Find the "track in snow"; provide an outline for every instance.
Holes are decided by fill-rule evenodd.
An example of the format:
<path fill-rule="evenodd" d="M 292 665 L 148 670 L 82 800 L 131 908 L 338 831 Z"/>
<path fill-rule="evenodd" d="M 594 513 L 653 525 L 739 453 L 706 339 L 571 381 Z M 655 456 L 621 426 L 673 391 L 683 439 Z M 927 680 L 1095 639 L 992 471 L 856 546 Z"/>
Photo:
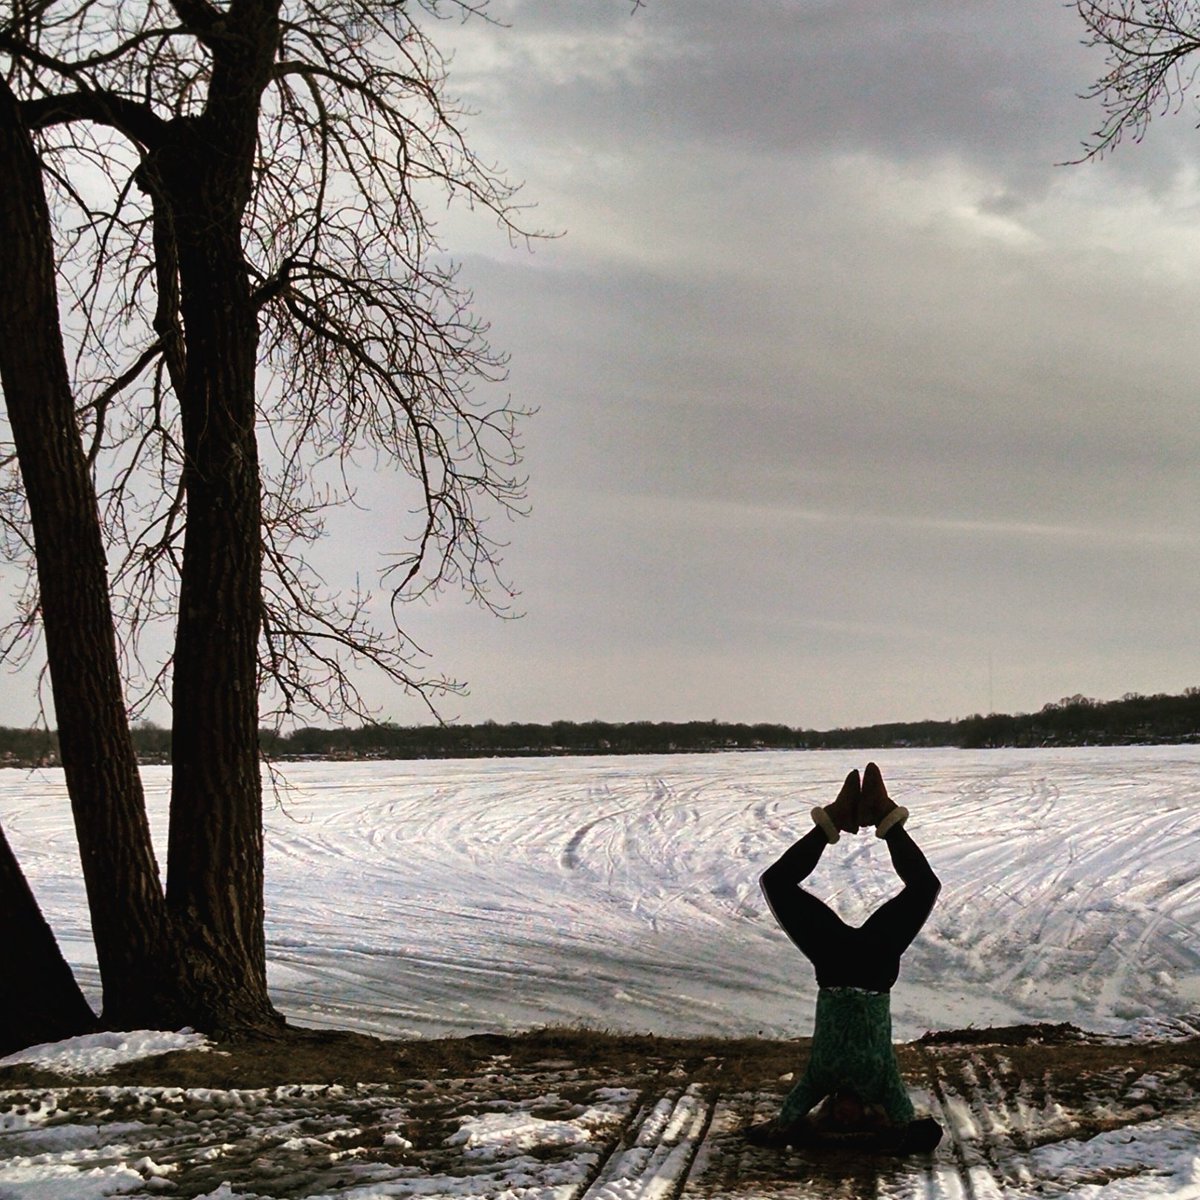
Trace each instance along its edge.
<path fill-rule="evenodd" d="M 1109 1200 L 1189 1199 L 1200 1191 L 1200 1061 L 1193 1046 L 1067 1041 L 1059 1045 L 924 1045 L 904 1050 L 914 1094 L 943 1124 L 947 1136 L 934 1153 L 902 1160 L 855 1150 L 768 1150 L 748 1144 L 743 1129 L 776 1113 L 784 1085 L 767 1062 L 758 1077 L 739 1073 L 740 1062 L 713 1054 L 690 1067 L 669 1057 L 622 1058 L 625 1067 L 554 1059 L 517 1066 L 508 1054 L 494 1054 L 458 1074 L 439 1070 L 387 1082 L 236 1089 L 87 1085 L 0 1091 L 0 1193 L 10 1200 L 96 1200 L 113 1195 L 158 1196 L 165 1185 L 182 1195 L 362 1200 L 484 1200 L 502 1196 L 522 1200 L 866 1200 L 989 1200 L 1046 1195 Z M 402 1056 L 383 1063 L 385 1075 L 403 1064 Z M 737 1078 L 742 1091 L 719 1084 Z"/>
<path fill-rule="evenodd" d="M 395 1034 L 430 1034 L 576 1023 L 665 1033 L 803 1035 L 810 1029 L 815 993 L 810 970 L 771 921 L 760 899 L 756 876 L 808 825 L 808 809 L 831 798 L 843 773 L 867 754 L 765 753 L 674 757 L 297 764 L 286 769 L 292 788 L 267 810 L 267 929 L 272 989 L 283 1010 L 300 1022 Z M 1200 1011 L 1200 882 L 1193 858 L 1200 831 L 1200 750 L 1186 746 L 1055 751 L 900 751 L 880 755 L 893 793 L 913 810 L 910 828 L 944 881 L 938 907 L 908 955 L 892 1002 L 898 1038 L 930 1029 L 1064 1019 L 1095 1030 Z M 0 817 L 73 964 L 94 989 L 95 973 L 61 772 L 0 772 Z M 862 919 L 897 886 L 880 842 L 866 834 L 829 848 L 812 884 L 851 922 Z M 146 770 L 157 845 L 165 846 L 166 769 Z"/>

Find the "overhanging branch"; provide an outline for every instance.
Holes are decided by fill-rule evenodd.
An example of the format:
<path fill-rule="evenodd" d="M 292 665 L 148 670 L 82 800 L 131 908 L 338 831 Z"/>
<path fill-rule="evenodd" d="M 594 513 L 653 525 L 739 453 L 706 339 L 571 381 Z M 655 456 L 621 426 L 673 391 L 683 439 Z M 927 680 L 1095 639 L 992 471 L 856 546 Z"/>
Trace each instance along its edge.
<path fill-rule="evenodd" d="M 143 147 L 150 150 L 160 144 L 166 134 L 168 123 L 158 117 L 148 105 L 111 92 L 100 90 L 81 90 L 61 95 L 23 101 L 20 106 L 22 118 L 31 131 L 78 121 L 85 121 L 110 127 L 126 135 Z"/>

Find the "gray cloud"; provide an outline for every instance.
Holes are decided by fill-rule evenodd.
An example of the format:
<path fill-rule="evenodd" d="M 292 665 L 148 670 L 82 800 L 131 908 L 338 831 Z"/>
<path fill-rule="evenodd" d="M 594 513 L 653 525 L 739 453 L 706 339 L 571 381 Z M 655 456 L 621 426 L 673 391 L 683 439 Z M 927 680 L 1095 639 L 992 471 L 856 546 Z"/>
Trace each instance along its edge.
<path fill-rule="evenodd" d="M 450 84 L 480 110 L 468 126 L 483 155 L 507 164 L 539 206 L 530 220 L 568 234 L 529 253 L 511 248 L 487 221 L 452 208 L 441 225 L 499 345 L 513 351 L 511 394 L 541 410 L 526 428 L 534 516 L 512 527 L 508 566 L 523 591 L 524 619 L 498 623 L 449 596 L 407 614 L 411 631 L 445 670 L 471 680 L 472 695 L 447 711 L 471 719 L 767 718 L 811 725 L 963 714 L 987 707 L 1031 708 L 1066 694 L 1172 690 L 1197 682 L 1195 611 L 1200 547 L 1195 315 L 1200 309 L 1200 137 L 1183 117 L 1157 122 L 1147 142 L 1087 166 L 1063 167 L 1100 114 L 1076 96 L 1101 69 L 1071 9 L 1057 5 L 859 2 L 653 0 L 632 16 L 628 1 L 494 0 L 492 12 L 510 27 L 444 23 L 434 33 L 455 54 Z M 404 509 L 398 482 L 368 475 L 362 484 L 377 513 L 320 548 L 330 578 L 371 570 L 383 548 L 380 514 Z M 419 706 L 379 690 L 379 710 L 400 720 L 421 719 Z"/>
<path fill-rule="evenodd" d="M 537 140 L 558 138 L 600 149 L 635 138 L 668 153 L 750 151 L 776 156 L 853 147 L 901 160 L 925 159 L 931 152 L 986 164 L 1019 190 L 1037 187 L 1055 163 L 1075 157 L 1101 115 L 1097 105 L 1078 98 L 1103 70 L 1103 55 L 1082 45 L 1083 26 L 1072 8 L 1029 1 L 985 6 L 938 0 L 912 4 L 828 3 L 754 0 L 735 9 L 716 0 L 659 0 L 630 17 L 625 3 L 562 4 L 557 0 L 515 3 L 493 3 L 493 13 L 510 23 L 509 30 L 474 29 L 456 63 L 455 83 L 485 108 L 503 98 L 502 123 Z M 1180 146 L 1155 137 L 1135 172 L 1145 180 L 1162 149 L 1162 167 L 1179 163 Z M 1187 136 L 1179 121 L 1163 121 L 1163 129 Z"/>
<path fill-rule="evenodd" d="M 514 387 L 543 405 L 529 444 L 538 513 L 513 547 L 530 615 L 493 644 L 483 630 L 467 639 L 482 665 L 470 711 L 612 716 L 753 715 L 816 723 L 985 708 L 989 656 L 999 705 L 1025 708 L 1076 690 L 1104 695 L 1191 683 L 1189 594 L 1200 540 L 1191 323 L 1197 300 L 1196 188 L 1179 166 L 1188 131 L 1180 122 L 1104 163 L 1061 168 L 1097 115 L 1075 97 L 1097 64 L 1081 47 L 1071 12 L 1022 6 L 754 4 L 730 21 L 727 6 L 663 4 L 628 21 L 604 7 L 522 3 L 513 13 L 517 88 L 488 84 L 503 110 L 494 117 L 551 219 L 571 232 L 529 263 L 468 257 L 467 270 L 515 358 Z M 588 40 L 614 63 L 611 76 L 584 67 Z M 572 662 L 587 686 L 562 687 Z"/>

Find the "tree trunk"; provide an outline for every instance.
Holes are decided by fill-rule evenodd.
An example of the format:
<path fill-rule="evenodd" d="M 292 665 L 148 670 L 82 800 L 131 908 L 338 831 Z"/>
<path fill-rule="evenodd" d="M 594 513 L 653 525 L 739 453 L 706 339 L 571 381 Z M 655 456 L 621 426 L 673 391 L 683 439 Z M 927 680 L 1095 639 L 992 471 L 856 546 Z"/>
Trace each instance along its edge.
<path fill-rule="evenodd" d="M 206 231 L 204 239 L 181 238 L 180 263 L 188 364 L 183 410 L 187 515 L 173 673 L 172 797 L 168 862 L 168 904 L 195 985 L 214 970 L 224 979 L 220 988 L 202 987 L 221 1008 L 210 1019 L 221 1026 L 274 1020 L 266 991 L 263 925 L 263 855 L 261 781 L 259 769 L 257 647 L 260 625 L 261 534 L 254 391 L 257 327 L 244 275 L 237 230 L 218 230 L 189 216 L 175 222 Z"/>
<path fill-rule="evenodd" d="M 0 971 L 0 1057 L 29 1045 L 54 1041 L 94 1031 L 100 1026 L 62 955 L 50 927 L 46 922 L 0 827 L 0 912 L 5 922 L 1 952 L 9 959 L 9 967 Z"/>
<path fill-rule="evenodd" d="M 108 1026 L 125 1028 L 175 1023 L 174 976 L 166 950 L 166 913 L 122 691 L 96 499 L 78 431 L 60 331 L 49 215 L 37 156 L 9 87 L 0 82 L 0 276 L 0 374 L 33 527 L 43 626 L 63 763 L 75 822 L 104 993 L 103 1018 Z"/>
<path fill-rule="evenodd" d="M 255 435 L 258 326 L 241 241 L 241 217 L 251 189 L 260 103 L 278 47 L 278 0 L 238 0 L 220 20 L 204 6 L 193 11 L 211 22 L 212 81 L 203 115 L 176 117 L 158 129 L 138 175 L 164 218 L 157 231 L 174 238 L 186 356 L 172 365 L 181 413 L 186 517 L 173 674 L 172 787 L 166 898 L 159 887 L 122 698 L 95 499 L 75 424 L 58 323 L 49 223 L 36 157 L 5 88 L 11 127 L 19 134 L 10 152 L 21 178 L 0 169 L 0 237 L 20 271 L 20 287 L 6 286 L 0 313 L 10 411 L 36 536 L 38 569 L 62 752 L 75 812 L 105 992 L 106 1022 L 187 1023 L 212 1032 L 278 1028 L 282 1023 L 267 997 L 264 942 L 262 806 L 257 733 L 261 566 L 260 487 Z"/>
<path fill-rule="evenodd" d="M 261 606 L 261 498 L 255 427 L 258 326 L 241 245 L 241 213 L 253 158 L 257 105 L 252 104 L 232 130 L 213 120 L 176 125 L 177 138 L 153 158 L 151 185 L 156 204 L 168 204 L 175 233 L 187 366 L 180 400 L 187 513 L 173 671 L 172 785 L 167 900 L 194 1005 L 203 1010 L 193 1017 L 209 1029 L 272 1028 L 282 1023 L 267 994 L 263 915 L 262 805 L 258 737 L 258 646 Z"/>

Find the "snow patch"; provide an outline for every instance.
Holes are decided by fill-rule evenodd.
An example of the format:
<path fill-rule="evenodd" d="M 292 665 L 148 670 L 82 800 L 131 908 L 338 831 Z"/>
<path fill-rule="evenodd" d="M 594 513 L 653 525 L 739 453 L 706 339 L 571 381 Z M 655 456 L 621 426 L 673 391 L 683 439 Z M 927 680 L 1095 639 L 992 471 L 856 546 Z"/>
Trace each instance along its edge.
<path fill-rule="evenodd" d="M 1111 1130 L 1086 1140 L 1071 1139 L 1038 1148 L 1029 1154 L 1030 1164 L 1043 1176 L 1060 1182 L 1064 1189 L 1057 1195 L 1074 1200 L 1157 1200 L 1166 1196 L 1178 1200 L 1200 1199 L 1200 1123 L 1165 1120 Z"/>
<path fill-rule="evenodd" d="M 512 1156 L 538 1147 L 551 1146 L 573 1146 L 588 1141 L 587 1131 L 577 1122 L 541 1119 L 526 1113 L 490 1113 L 465 1119 L 457 1132 L 447 1138 L 447 1145 L 461 1146 L 469 1157 L 488 1159 Z"/>
<path fill-rule="evenodd" d="M 0 1059 L 0 1067 L 21 1064 L 32 1065 L 67 1075 L 80 1075 L 102 1073 L 120 1064 L 173 1051 L 211 1049 L 211 1042 L 204 1036 L 186 1028 L 179 1032 L 143 1031 L 100 1033 L 71 1038 L 59 1042 L 34 1045 Z"/>

